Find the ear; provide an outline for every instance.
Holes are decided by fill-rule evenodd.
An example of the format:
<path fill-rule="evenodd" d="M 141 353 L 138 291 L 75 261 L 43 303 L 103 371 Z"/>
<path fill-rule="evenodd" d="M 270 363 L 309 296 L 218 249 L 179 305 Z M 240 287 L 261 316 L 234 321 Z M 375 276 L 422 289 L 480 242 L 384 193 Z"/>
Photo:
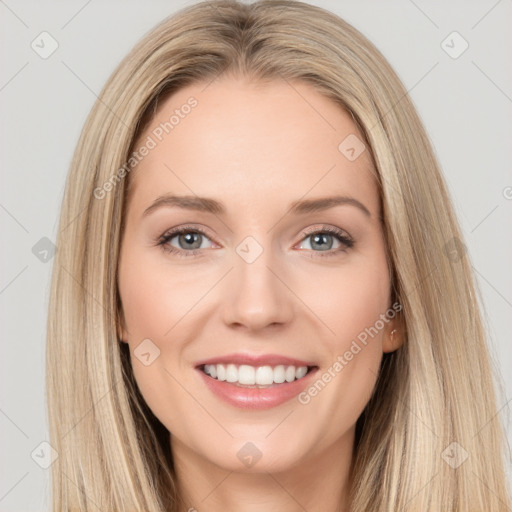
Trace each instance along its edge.
<path fill-rule="evenodd" d="M 401 347 L 405 339 L 405 327 L 401 313 L 397 313 L 397 315 L 386 324 L 382 345 L 383 352 L 385 353 L 392 352 L 396 350 Z"/>

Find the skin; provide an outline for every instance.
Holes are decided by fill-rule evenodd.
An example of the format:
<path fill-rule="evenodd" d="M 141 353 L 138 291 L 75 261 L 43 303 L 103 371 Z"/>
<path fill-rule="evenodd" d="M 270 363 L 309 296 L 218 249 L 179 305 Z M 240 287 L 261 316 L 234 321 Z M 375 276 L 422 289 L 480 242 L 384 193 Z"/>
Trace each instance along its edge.
<path fill-rule="evenodd" d="M 211 393 L 194 367 L 200 360 L 236 352 L 283 355 L 316 362 L 320 375 L 350 348 L 352 341 L 391 307 L 386 247 L 379 215 L 380 199 L 368 150 L 351 162 L 337 147 L 350 133 L 362 138 L 348 113 L 306 83 L 277 81 L 261 85 L 242 78 L 224 76 L 209 84 L 188 85 L 167 99 L 140 138 L 140 144 L 192 96 L 199 102 L 141 162 L 130 177 L 133 181 L 122 241 L 118 282 L 123 314 L 120 339 L 129 344 L 135 378 L 149 407 L 171 433 L 171 446 L 183 499 L 183 510 L 297 511 L 301 506 L 310 511 L 347 510 L 355 425 L 374 389 L 382 354 L 397 349 L 402 342 L 398 316 L 388 322 L 317 396 L 304 405 L 293 399 L 277 407 L 259 411 L 243 410 L 225 403 Z M 207 231 L 198 254 L 184 258 L 163 250 L 157 240 L 172 228 L 188 224 Z M 163 193 L 209 197 L 224 203 L 227 214 L 223 215 L 164 206 L 143 217 L 144 210 Z M 344 195 L 362 202 L 371 215 L 348 203 L 315 213 L 292 215 L 286 211 L 294 200 Z M 327 234 L 329 257 L 304 230 L 313 227 L 339 227 L 355 241 L 351 249 Z M 235 250 L 248 235 L 255 238 L 264 251 L 250 265 Z M 145 338 L 161 351 L 158 357 L 146 367 L 133 353 Z M 263 456 L 253 467 L 246 467 L 236 454 L 248 442 L 255 444 Z M 177 235 L 166 244 L 186 253 L 188 245 Z"/>

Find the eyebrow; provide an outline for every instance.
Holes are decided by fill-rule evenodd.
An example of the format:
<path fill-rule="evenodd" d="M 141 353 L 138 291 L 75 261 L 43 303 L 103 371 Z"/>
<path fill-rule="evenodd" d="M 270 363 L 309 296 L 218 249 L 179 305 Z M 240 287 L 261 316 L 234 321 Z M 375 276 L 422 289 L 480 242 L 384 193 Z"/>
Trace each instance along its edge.
<path fill-rule="evenodd" d="M 143 218 L 161 207 L 177 207 L 185 209 L 221 215 L 226 213 L 226 209 L 222 203 L 214 199 L 190 195 L 182 196 L 167 194 L 157 198 L 153 202 L 143 213 Z M 362 211 L 367 217 L 371 217 L 371 213 L 366 206 L 354 198 L 345 196 L 331 196 L 322 198 L 306 200 L 299 200 L 292 203 L 288 210 L 291 214 L 299 215 L 323 211 L 336 206 L 343 205 L 350 205 L 356 207 Z"/>

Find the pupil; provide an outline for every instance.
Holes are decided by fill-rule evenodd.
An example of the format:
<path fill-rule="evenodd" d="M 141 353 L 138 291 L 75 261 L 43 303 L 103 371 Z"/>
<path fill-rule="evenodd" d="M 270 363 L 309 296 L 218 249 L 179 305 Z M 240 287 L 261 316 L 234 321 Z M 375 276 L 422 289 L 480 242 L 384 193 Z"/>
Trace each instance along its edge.
<path fill-rule="evenodd" d="M 313 245 L 317 245 L 320 249 L 326 250 L 330 249 L 332 246 L 332 238 L 330 244 L 327 243 L 326 240 L 327 237 L 330 237 L 330 235 L 324 234 L 317 234 L 313 236 Z"/>
<path fill-rule="evenodd" d="M 201 243 L 200 238 L 201 235 L 198 233 L 188 233 L 180 236 L 180 242 L 184 241 L 186 247 L 195 249 L 200 247 Z M 199 243 L 197 243 L 198 241 L 199 239 Z"/>

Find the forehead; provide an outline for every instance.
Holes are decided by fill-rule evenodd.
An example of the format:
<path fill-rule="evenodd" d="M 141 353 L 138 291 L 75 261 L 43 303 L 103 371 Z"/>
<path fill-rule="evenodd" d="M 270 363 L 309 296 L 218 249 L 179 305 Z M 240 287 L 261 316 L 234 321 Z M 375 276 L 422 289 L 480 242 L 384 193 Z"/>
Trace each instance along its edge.
<path fill-rule="evenodd" d="M 146 145 L 151 148 L 138 164 L 131 177 L 133 181 L 131 195 L 134 205 L 140 208 L 164 193 L 171 193 L 215 197 L 226 203 L 228 210 L 239 211 L 241 207 L 267 208 L 271 204 L 281 207 L 298 199 L 338 194 L 354 196 L 365 203 L 370 210 L 377 212 L 379 207 L 378 190 L 368 149 L 363 150 L 362 136 L 350 115 L 338 105 L 314 89 L 312 85 L 302 82 L 275 81 L 263 84 L 224 76 L 210 83 L 197 83 L 180 89 L 160 104 L 156 115 L 139 138 L 136 149 Z"/>

